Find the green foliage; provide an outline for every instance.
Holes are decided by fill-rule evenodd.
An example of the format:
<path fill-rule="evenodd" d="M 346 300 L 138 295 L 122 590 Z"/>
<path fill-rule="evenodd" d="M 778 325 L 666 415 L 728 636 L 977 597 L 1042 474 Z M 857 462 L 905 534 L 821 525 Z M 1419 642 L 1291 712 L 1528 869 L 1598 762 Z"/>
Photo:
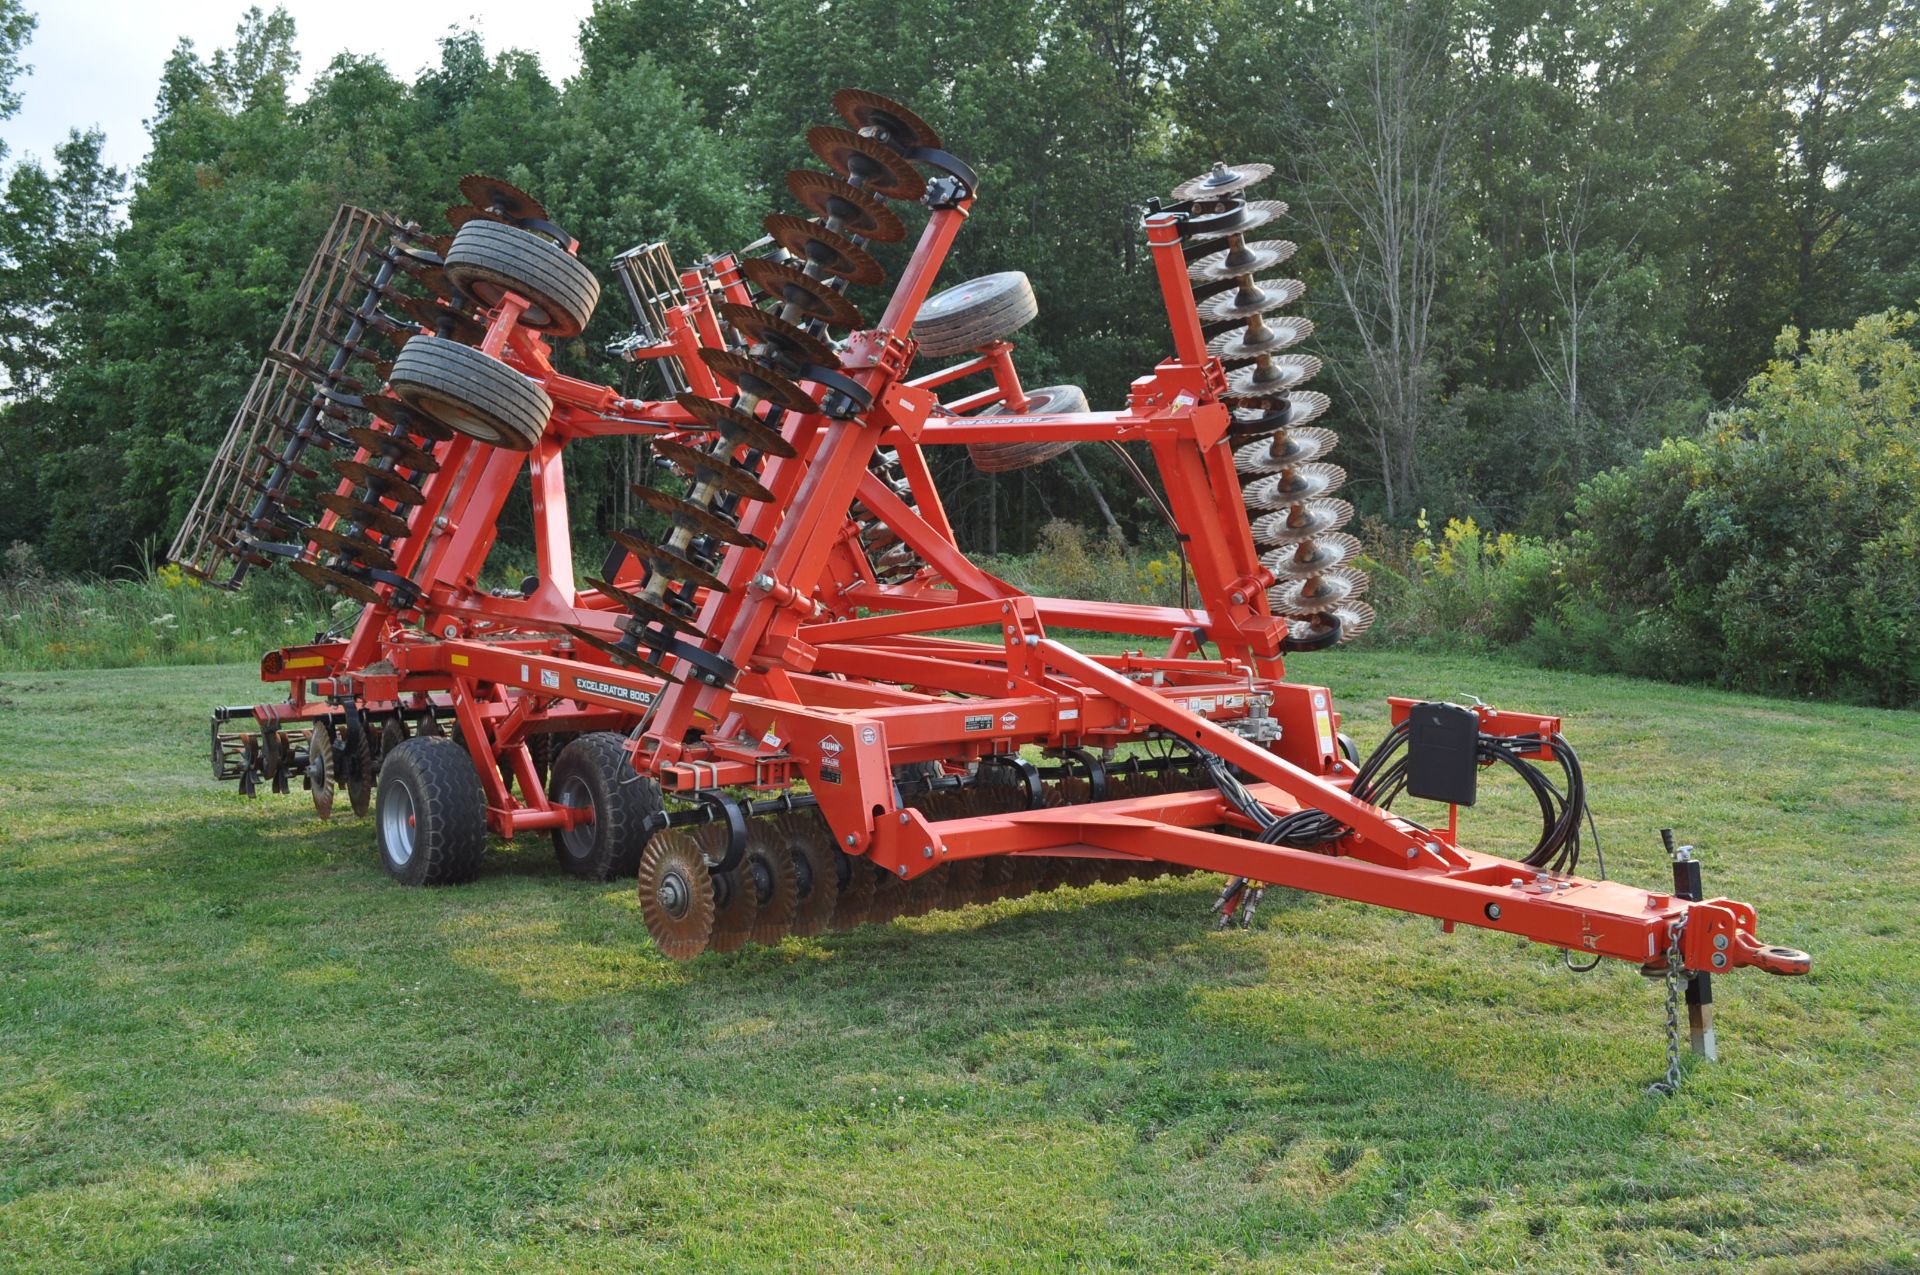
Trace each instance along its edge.
<path fill-rule="evenodd" d="M 1372 579 L 1372 602 L 1380 616 L 1373 641 L 1450 649 L 1484 650 L 1511 645 L 1527 637 L 1538 618 L 1551 613 L 1562 580 L 1564 548 L 1559 544 L 1517 534 L 1484 532 L 1471 518 L 1449 520 L 1434 539 L 1425 511 L 1420 511 L 1413 534 L 1404 536 L 1379 523 L 1368 528 L 1368 554 L 1363 564 Z"/>
<path fill-rule="evenodd" d="M 1091 534 L 1077 523 L 1055 518 L 1042 527 L 1038 544 L 1032 553 L 982 559 L 984 568 L 1033 595 L 1170 606 L 1180 604 L 1182 564 L 1173 549 L 1157 554 L 1131 552 L 1110 536 Z"/>
<path fill-rule="evenodd" d="M 1578 575 L 1569 626 L 1596 630 L 1602 616 L 1647 634 L 1632 645 L 1646 653 L 1633 659 L 1603 658 L 1618 668 L 1640 663 L 1706 672 L 1726 685 L 1865 698 L 1890 705 L 1920 701 L 1920 375 L 1912 311 L 1865 317 L 1848 330 L 1814 333 L 1803 355 L 1791 331 L 1782 334 L 1777 358 L 1702 439 L 1669 441 L 1636 462 L 1595 478 L 1580 497 L 1574 551 Z"/>

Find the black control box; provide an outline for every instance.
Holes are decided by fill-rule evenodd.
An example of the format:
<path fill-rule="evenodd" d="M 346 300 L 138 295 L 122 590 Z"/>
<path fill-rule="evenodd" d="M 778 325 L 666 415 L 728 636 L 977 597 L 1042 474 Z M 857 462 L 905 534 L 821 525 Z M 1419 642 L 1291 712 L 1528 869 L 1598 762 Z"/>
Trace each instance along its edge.
<path fill-rule="evenodd" d="M 1406 791 L 1413 797 L 1464 806 L 1475 804 L 1477 788 L 1479 719 L 1473 711 L 1445 702 L 1422 702 L 1409 709 L 1409 749 Z"/>

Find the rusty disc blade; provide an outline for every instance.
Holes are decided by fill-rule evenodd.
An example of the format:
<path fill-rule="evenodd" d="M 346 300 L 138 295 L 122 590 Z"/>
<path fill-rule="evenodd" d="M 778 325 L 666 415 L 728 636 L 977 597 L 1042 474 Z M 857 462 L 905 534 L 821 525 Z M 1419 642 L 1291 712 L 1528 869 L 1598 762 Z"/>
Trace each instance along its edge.
<path fill-rule="evenodd" d="M 388 456 L 399 465 L 419 474 L 436 473 L 440 467 L 433 455 L 404 438 L 365 426 L 352 426 L 346 432 L 348 437 L 371 453 Z"/>
<path fill-rule="evenodd" d="M 363 462 L 341 459 L 333 461 L 333 468 L 344 477 L 357 484 L 373 488 L 382 498 L 406 505 L 418 505 L 424 503 L 425 497 L 418 487 L 390 470 L 377 468 Z"/>
<path fill-rule="evenodd" d="M 674 495 L 635 485 L 632 491 L 642 504 L 666 517 L 675 524 L 699 535 L 704 535 L 728 544 L 765 548 L 765 542 L 741 530 L 733 520 Z"/>
<path fill-rule="evenodd" d="M 1288 205 L 1280 201 L 1249 201 L 1235 211 L 1231 219 L 1214 225 L 1205 232 L 1186 244 L 1188 255 L 1202 255 L 1215 250 L 1231 236 L 1252 234 L 1288 213 Z"/>
<path fill-rule="evenodd" d="M 716 376 L 735 385 L 741 392 L 789 411 L 804 415 L 818 414 L 821 406 L 791 379 L 763 363 L 736 352 L 711 348 L 701 348 L 700 358 Z"/>
<path fill-rule="evenodd" d="M 410 434 L 436 442 L 448 441 L 454 437 L 454 431 L 434 418 L 415 410 L 396 397 L 382 394 L 368 396 L 364 399 L 366 410 L 375 418 L 404 429 Z"/>
<path fill-rule="evenodd" d="M 801 169 L 789 171 L 786 184 L 798 203 L 823 221 L 834 220 L 842 232 L 876 242 L 890 243 L 905 240 L 907 233 L 904 223 L 874 195 L 832 175 Z"/>
<path fill-rule="evenodd" d="M 1365 592 L 1369 578 L 1362 572 L 1352 567 L 1337 567 L 1307 579 L 1284 581 L 1268 590 L 1269 607 L 1277 614 L 1290 617 L 1300 617 L 1327 612 Z"/>
<path fill-rule="evenodd" d="M 866 913 L 866 921 L 870 924 L 887 924 L 901 916 L 911 902 L 910 889 L 905 881 L 861 859 L 857 870 L 864 870 L 873 875 L 873 894 Z"/>
<path fill-rule="evenodd" d="M 754 474 L 732 461 L 671 440 L 660 440 L 653 444 L 654 454 L 689 472 L 697 483 L 704 483 L 755 501 L 773 501 L 773 494 L 762 485 Z"/>
<path fill-rule="evenodd" d="M 1267 313 L 1293 303 L 1304 294 L 1304 284 L 1294 278 L 1255 282 L 1239 288 L 1221 292 L 1207 299 L 1200 307 L 1200 318 L 1205 324 L 1235 322 Z"/>
<path fill-rule="evenodd" d="M 700 423 L 714 430 L 736 446 L 743 445 L 769 456 L 792 458 L 798 454 L 795 448 L 773 427 L 749 413 L 691 393 L 683 393 L 675 400 Z"/>
<path fill-rule="evenodd" d="M 624 531 L 614 531 L 611 536 L 615 541 L 654 571 L 658 572 L 667 580 L 686 583 L 724 593 L 728 591 L 724 583 L 708 568 L 665 546 L 652 543 L 635 534 Z"/>
<path fill-rule="evenodd" d="M 817 222 L 789 214 L 775 213 L 763 219 L 763 227 L 774 241 L 796 256 L 852 284 L 866 286 L 877 285 L 885 281 L 885 273 L 878 261 L 847 237 Z"/>
<path fill-rule="evenodd" d="M 747 820 L 747 839 L 745 855 L 739 869 L 742 880 L 754 888 L 757 904 L 750 934 L 751 942 L 763 945 L 774 945 L 788 933 L 798 910 L 797 878 L 792 856 L 777 825 L 771 819 L 757 818 Z"/>
<path fill-rule="evenodd" d="M 583 579 L 589 587 L 620 603 L 642 620 L 659 624 L 665 629 L 694 632 L 695 617 L 672 609 L 664 604 L 592 576 Z"/>
<path fill-rule="evenodd" d="M 1253 323 L 1215 336 L 1208 342 L 1208 352 L 1230 366 L 1246 362 L 1264 354 L 1276 353 L 1297 344 L 1314 331 L 1313 321 L 1300 316 L 1276 316 L 1272 318 L 1256 318 Z"/>
<path fill-rule="evenodd" d="M 712 873 L 714 908 L 714 928 L 710 941 L 710 950 L 723 953 L 737 951 L 750 940 L 758 908 L 758 894 L 741 869 Z"/>
<path fill-rule="evenodd" d="M 368 582 L 316 562 L 296 558 L 291 564 L 291 569 L 316 585 L 370 605 L 380 603 L 379 595 Z"/>
<path fill-rule="evenodd" d="M 839 893 L 835 853 L 830 831 L 816 813 L 793 812 L 778 816 L 775 822 L 785 842 L 794 867 L 797 898 L 795 913 L 789 932 L 802 937 L 810 937 L 823 932 L 833 920 Z"/>
<path fill-rule="evenodd" d="M 1299 640 L 1308 640 L 1325 630 L 1319 621 L 1338 619 L 1341 625 L 1340 643 L 1351 641 L 1365 634 L 1375 624 L 1376 614 L 1373 608 L 1361 600 L 1348 600 L 1318 615 L 1291 621 L 1289 627 L 1291 636 Z"/>
<path fill-rule="evenodd" d="M 1224 199 L 1253 185 L 1271 175 L 1274 166 L 1262 163 L 1247 163 L 1230 166 L 1216 162 L 1208 172 L 1182 183 L 1173 190 L 1172 198 L 1177 201 L 1212 201 Z"/>
<path fill-rule="evenodd" d="M 1296 504 L 1257 519 L 1252 528 L 1256 544 L 1264 548 L 1295 544 L 1307 539 L 1339 530 L 1349 522 L 1354 512 L 1351 503 L 1338 499 L 1318 499 Z"/>
<path fill-rule="evenodd" d="M 267 351 L 266 358 L 306 379 L 315 383 L 336 388 L 356 395 L 364 392 L 364 387 L 358 382 L 346 376 L 344 372 L 334 372 L 314 361 L 281 349 L 274 348 Z"/>
<path fill-rule="evenodd" d="M 472 220 L 484 220 L 507 225 L 514 225 L 514 220 L 498 213 L 469 204 L 447 206 L 444 217 L 455 232 Z"/>
<path fill-rule="evenodd" d="M 668 828 L 655 833 L 646 843 L 638 873 L 638 889 L 644 922 L 656 946 L 665 956 L 677 961 L 689 960 L 707 949 L 715 924 L 714 891 L 710 871 L 696 842 L 682 830 Z"/>
<path fill-rule="evenodd" d="M 1241 447 L 1235 453 L 1235 469 L 1243 475 L 1254 476 L 1277 472 L 1293 466 L 1317 460 L 1329 453 L 1339 440 L 1332 430 L 1318 427 L 1303 427 L 1276 432 L 1270 439 L 1257 440 Z"/>
<path fill-rule="evenodd" d="M 676 683 L 681 680 L 669 670 L 643 653 L 631 648 L 613 643 L 582 627 L 562 624 L 562 628 L 577 640 L 584 642 L 605 654 L 618 665 L 634 668 L 670 683 Z"/>
<path fill-rule="evenodd" d="M 864 321 L 858 310 L 838 291 L 824 281 L 808 275 L 791 263 L 763 258 L 751 258 L 740 263 L 741 273 L 752 285 L 784 305 L 793 307 L 799 317 L 822 321 L 830 326 L 856 329 L 863 326 Z"/>
<path fill-rule="evenodd" d="M 1239 278 L 1269 270 L 1292 258 L 1298 245 L 1286 240 L 1266 240 L 1240 244 L 1214 252 L 1188 264 L 1189 278 L 1196 283 L 1210 283 Z"/>
<path fill-rule="evenodd" d="M 1315 499 L 1341 487 L 1346 482 L 1346 472 L 1341 466 L 1313 461 L 1256 480 L 1243 489 L 1243 501 L 1249 509 L 1278 510 L 1295 503 Z"/>
<path fill-rule="evenodd" d="M 459 179 L 458 188 L 474 207 L 491 211 L 512 220 L 549 220 L 549 214 L 541 203 L 516 187 L 498 178 L 480 174 L 470 174 Z"/>
<path fill-rule="evenodd" d="M 715 313 L 749 344 L 767 349 L 799 365 L 814 364 L 834 370 L 841 368 L 841 361 L 830 345 L 813 334 L 764 310 L 736 303 L 722 303 L 714 307 Z"/>
<path fill-rule="evenodd" d="M 358 524 L 389 539 L 405 535 L 408 525 L 403 517 L 379 504 L 362 501 L 336 491 L 326 491 L 314 497 L 315 504 L 334 513 L 344 521 Z"/>
<path fill-rule="evenodd" d="M 983 897 L 983 885 L 985 862 L 984 858 L 971 858 L 947 863 L 940 871 L 945 877 L 945 907 L 958 908 L 986 901 Z"/>
<path fill-rule="evenodd" d="M 354 537 L 329 528 L 309 526 L 299 534 L 323 548 L 352 558 L 369 567 L 382 570 L 393 570 L 396 564 L 391 554 L 376 543 L 363 537 Z"/>
<path fill-rule="evenodd" d="M 1294 391 L 1278 404 L 1252 408 L 1238 408 L 1233 411 L 1228 434 L 1237 438 L 1302 427 L 1317 419 L 1329 409 L 1331 401 L 1327 395 L 1318 391 Z"/>
<path fill-rule="evenodd" d="M 1235 368 L 1228 373 L 1226 398 L 1264 398 L 1285 393 L 1315 376 L 1321 369 L 1321 360 L 1314 356 L 1305 354 L 1262 355 L 1257 363 Z"/>
<path fill-rule="evenodd" d="M 838 883 L 833 914 L 828 927 L 837 931 L 850 930 L 868 921 L 878 879 L 865 857 L 847 855 L 836 846 L 834 850 L 835 875 Z"/>
<path fill-rule="evenodd" d="M 852 128 L 890 145 L 908 149 L 923 148 L 944 149 L 940 136 L 926 122 L 902 104 L 870 91 L 853 88 L 841 88 L 832 95 L 833 107 Z"/>
<path fill-rule="evenodd" d="M 884 144 L 849 130 L 819 125 L 806 134 L 807 145 L 826 165 L 841 177 L 884 197 L 916 201 L 925 193 L 926 180 L 898 153 Z"/>
<path fill-rule="evenodd" d="M 477 345 L 486 335 L 486 326 L 462 310 L 429 298 L 397 295 L 389 299 L 391 304 L 426 329 L 464 344 Z"/>
<path fill-rule="evenodd" d="M 1347 563 L 1361 554 L 1361 544 L 1354 536 L 1340 531 L 1305 540 L 1295 545 L 1275 549 L 1263 555 L 1261 563 L 1279 579 L 1302 580 Z"/>

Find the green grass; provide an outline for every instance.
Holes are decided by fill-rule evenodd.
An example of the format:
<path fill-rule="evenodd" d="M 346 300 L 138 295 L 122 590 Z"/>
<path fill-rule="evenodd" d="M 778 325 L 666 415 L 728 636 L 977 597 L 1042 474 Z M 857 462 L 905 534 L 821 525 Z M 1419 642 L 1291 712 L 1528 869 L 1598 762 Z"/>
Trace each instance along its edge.
<path fill-rule="evenodd" d="M 1333 685 L 1364 747 L 1380 735 L 1385 693 L 1476 694 L 1505 705 L 1561 710 L 1586 763 L 1614 875 L 1658 885 L 1661 823 L 1702 846 L 1710 890 L 1757 903 L 1764 937 L 1812 950 L 1816 974 L 1798 981 L 1747 973 L 1719 982 L 1723 1063 L 1693 1068 L 1679 1098 L 1643 1097 L 1661 1062 L 1657 989 L 1624 967 L 1576 977 L 1546 948 L 1323 898 L 1275 893 L 1252 933 L 1213 934 L 1205 922 L 1214 883 L 1199 879 L 1041 897 L 673 966 L 647 944 L 631 889 L 563 880 L 537 837 L 498 853 L 477 885 L 439 892 L 400 889 L 374 863 L 366 820 L 315 821 L 301 796 L 246 802 L 205 778 L 205 707 L 255 697 L 245 666 L 0 677 L 0 1268 L 8 1271 L 607 1270 L 1887 1271 L 1920 1269 L 1920 956 L 1913 947 L 1920 716 L 1773 701 L 1446 658 L 1343 652 L 1296 660 L 1296 675 Z"/>

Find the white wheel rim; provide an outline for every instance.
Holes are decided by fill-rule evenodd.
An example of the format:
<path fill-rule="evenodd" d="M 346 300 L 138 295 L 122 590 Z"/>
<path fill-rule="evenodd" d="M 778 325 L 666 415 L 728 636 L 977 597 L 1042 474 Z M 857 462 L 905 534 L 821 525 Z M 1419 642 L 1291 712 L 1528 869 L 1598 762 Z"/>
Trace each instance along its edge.
<path fill-rule="evenodd" d="M 416 826 L 415 806 L 410 789 L 404 780 L 396 778 L 379 811 L 382 839 L 387 856 L 394 865 L 404 867 L 412 858 L 415 846 Z"/>

